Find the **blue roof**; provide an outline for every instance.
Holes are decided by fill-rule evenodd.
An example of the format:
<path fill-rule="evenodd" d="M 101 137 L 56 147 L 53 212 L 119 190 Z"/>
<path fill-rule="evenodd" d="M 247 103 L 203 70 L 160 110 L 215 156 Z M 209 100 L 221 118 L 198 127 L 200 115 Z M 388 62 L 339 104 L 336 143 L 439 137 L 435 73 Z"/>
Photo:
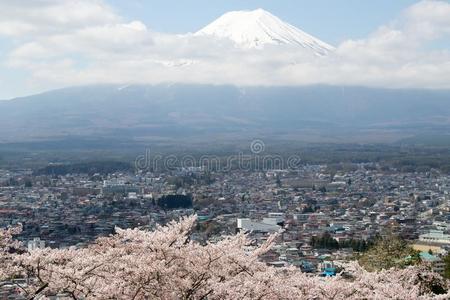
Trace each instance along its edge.
<path fill-rule="evenodd" d="M 428 253 L 429 252 L 420 252 L 420 254 L 419 254 L 421 259 L 425 261 L 434 261 L 439 260 L 439 258 L 433 255 Z"/>
<path fill-rule="evenodd" d="M 336 274 L 335 270 L 333 271 L 329 270 L 325 270 L 326 271 L 322 272 L 322 275 L 325 276 L 335 276 Z"/>

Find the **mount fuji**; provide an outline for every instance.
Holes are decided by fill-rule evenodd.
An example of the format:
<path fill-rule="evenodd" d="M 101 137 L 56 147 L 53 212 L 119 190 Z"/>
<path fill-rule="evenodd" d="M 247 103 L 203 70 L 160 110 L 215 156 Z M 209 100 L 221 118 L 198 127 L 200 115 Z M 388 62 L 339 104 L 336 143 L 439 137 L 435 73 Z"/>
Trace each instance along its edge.
<path fill-rule="evenodd" d="M 202 29 L 195 33 L 196 36 L 211 36 L 221 39 L 226 38 L 231 40 L 238 46 L 245 49 L 260 49 L 267 45 L 289 45 L 301 47 L 311 51 L 316 55 L 321 56 L 327 55 L 334 51 L 334 47 L 285 22 L 268 12 L 262 9 L 258 9 L 251 11 L 234 11 L 226 13 Z"/>

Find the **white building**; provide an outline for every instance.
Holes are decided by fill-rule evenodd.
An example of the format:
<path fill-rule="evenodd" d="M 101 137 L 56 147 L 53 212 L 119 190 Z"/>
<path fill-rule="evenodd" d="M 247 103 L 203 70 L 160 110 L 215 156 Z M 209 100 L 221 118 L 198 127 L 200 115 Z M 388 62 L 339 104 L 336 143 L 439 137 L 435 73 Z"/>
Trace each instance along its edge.
<path fill-rule="evenodd" d="M 250 219 L 246 218 L 238 218 L 237 221 L 237 227 L 239 230 L 248 231 L 252 231 L 265 232 L 269 233 L 278 232 L 281 228 L 281 226 L 277 224 L 279 223 L 277 218 L 265 218 L 261 221 L 254 221 Z"/>
<path fill-rule="evenodd" d="M 435 230 L 430 230 L 429 233 L 419 235 L 419 240 L 423 242 L 427 242 L 441 244 L 446 244 L 450 245 L 450 235 L 446 234 L 443 233 L 443 231 Z"/>
<path fill-rule="evenodd" d="M 35 238 L 32 240 L 28 241 L 27 247 L 29 252 L 37 249 L 44 249 L 45 247 L 45 241 L 41 240 L 39 239 L 41 238 Z"/>

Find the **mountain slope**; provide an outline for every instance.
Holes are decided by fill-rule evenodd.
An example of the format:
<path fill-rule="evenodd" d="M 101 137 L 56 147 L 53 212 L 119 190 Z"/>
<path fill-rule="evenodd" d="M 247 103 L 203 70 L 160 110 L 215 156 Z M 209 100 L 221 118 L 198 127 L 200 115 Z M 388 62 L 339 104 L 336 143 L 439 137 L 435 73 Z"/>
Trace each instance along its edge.
<path fill-rule="evenodd" d="M 229 38 L 242 48 L 261 48 L 266 45 L 292 45 L 301 47 L 312 51 L 317 55 L 326 55 L 333 51 L 333 47 L 289 24 L 284 22 L 277 17 L 262 9 L 258 9 L 253 11 L 238 11 L 228 12 L 196 33 L 196 35 L 206 35 L 213 36 L 217 38 Z"/>
<path fill-rule="evenodd" d="M 379 132 L 381 137 L 386 130 L 408 133 L 446 131 L 450 130 L 450 91 L 370 89 L 372 88 L 319 86 L 297 87 L 250 87 L 242 88 L 231 86 L 181 85 L 133 85 L 125 87 L 110 85 L 79 87 L 57 90 L 33 96 L 0 102 L 0 142 L 46 139 L 68 136 L 115 137 L 138 138 L 180 136 L 185 137 L 195 135 L 201 138 L 228 133 L 251 136 L 278 134 L 291 134 L 301 130 L 314 130 L 313 135 L 335 135 L 341 132 L 357 132 L 364 131 Z"/>

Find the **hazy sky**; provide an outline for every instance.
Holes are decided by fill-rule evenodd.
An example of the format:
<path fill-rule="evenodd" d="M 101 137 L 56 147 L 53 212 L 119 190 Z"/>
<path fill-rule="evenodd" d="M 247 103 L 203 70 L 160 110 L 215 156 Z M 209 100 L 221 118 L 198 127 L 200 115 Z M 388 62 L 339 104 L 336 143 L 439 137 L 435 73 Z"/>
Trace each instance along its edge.
<path fill-rule="evenodd" d="M 255 85 L 288 85 L 316 83 L 400 87 L 450 88 L 450 1 L 376 0 L 347 0 L 343 1 L 325 0 L 304 1 L 300 0 L 269 1 L 237 0 L 218 1 L 132 0 L 24 0 L 18 1 L 0 0 L 0 100 L 46 90 L 73 85 L 103 83 L 143 83 L 180 82 Z M 305 56 L 292 49 L 271 49 L 239 52 L 232 45 L 215 43 L 207 39 L 198 39 L 184 33 L 197 31 L 227 11 L 263 8 L 287 22 L 335 46 L 336 54 L 331 57 L 318 59 Z"/>

